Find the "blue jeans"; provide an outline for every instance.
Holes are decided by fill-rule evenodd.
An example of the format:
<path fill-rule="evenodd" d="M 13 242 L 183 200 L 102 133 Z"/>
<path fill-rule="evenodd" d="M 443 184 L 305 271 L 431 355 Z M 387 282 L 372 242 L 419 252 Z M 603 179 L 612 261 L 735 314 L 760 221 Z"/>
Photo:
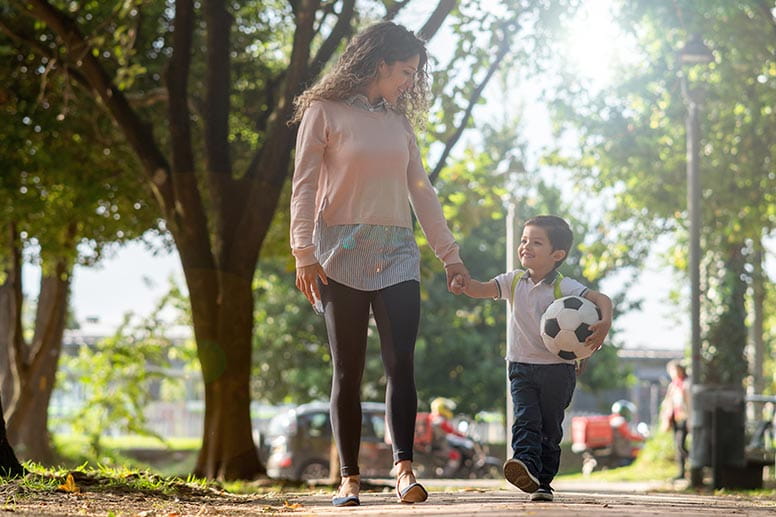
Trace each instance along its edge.
<path fill-rule="evenodd" d="M 513 457 L 522 461 L 542 485 L 548 485 L 558 472 L 560 457 L 560 444 L 562 437 L 562 424 L 565 410 L 570 403 L 576 384 L 575 366 L 570 364 L 534 364 L 509 362 L 508 368 L 513 405 L 514 421 L 512 428 L 512 441 Z"/>

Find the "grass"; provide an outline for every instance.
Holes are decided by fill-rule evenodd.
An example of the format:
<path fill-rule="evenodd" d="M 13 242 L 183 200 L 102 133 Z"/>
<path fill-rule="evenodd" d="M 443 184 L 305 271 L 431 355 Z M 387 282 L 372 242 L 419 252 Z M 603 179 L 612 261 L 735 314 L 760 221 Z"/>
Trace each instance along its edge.
<path fill-rule="evenodd" d="M 649 439 L 634 462 L 628 466 L 594 472 L 588 476 L 578 473 L 558 476 L 563 479 L 587 479 L 595 481 L 607 481 L 612 482 L 623 481 L 668 480 L 676 475 L 677 467 L 673 457 L 674 453 L 673 439 L 671 433 L 658 433 Z"/>
<path fill-rule="evenodd" d="M 18 496 L 32 495 L 37 493 L 64 492 L 76 492 L 82 487 L 89 487 L 90 491 L 126 492 L 140 492 L 166 496 L 177 495 L 183 492 L 204 492 L 223 489 L 219 483 L 191 477 L 185 479 L 161 476 L 145 470 L 138 470 L 125 467 L 109 467 L 101 465 L 94 467 L 83 465 L 73 470 L 62 467 L 53 467 L 49 468 L 26 461 L 23 466 L 30 472 L 25 477 L 11 479 L 1 479 L 0 484 L 0 492 L 14 485 Z M 72 482 L 67 479 L 72 475 Z"/>
<path fill-rule="evenodd" d="M 625 467 L 594 472 L 587 476 L 577 473 L 558 476 L 559 479 L 570 480 L 584 479 L 593 481 L 610 482 L 634 482 L 655 480 L 659 481 L 672 479 L 677 474 L 677 466 L 674 460 L 674 452 L 673 435 L 668 432 L 660 432 L 648 439 L 644 447 L 633 464 Z M 727 495 L 744 496 L 771 502 L 776 500 L 776 484 L 775 480 L 765 479 L 764 488 L 753 490 L 715 490 L 714 495 L 723 496 Z M 673 491 L 679 491 L 696 492 L 694 488 L 688 486 L 683 489 L 673 488 Z"/>
<path fill-rule="evenodd" d="M 149 436 L 133 435 L 126 435 L 115 437 L 108 436 L 101 439 L 102 446 L 107 449 L 121 450 L 132 449 L 161 449 L 188 450 L 198 450 L 201 445 L 201 438 L 168 438 L 163 442 L 158 439 Z M 53 437 L 54 444 L 58 449 L 64 447 L 71 449 L 89 449 L 89 443 L 86 435 L 60 434 Z"/>

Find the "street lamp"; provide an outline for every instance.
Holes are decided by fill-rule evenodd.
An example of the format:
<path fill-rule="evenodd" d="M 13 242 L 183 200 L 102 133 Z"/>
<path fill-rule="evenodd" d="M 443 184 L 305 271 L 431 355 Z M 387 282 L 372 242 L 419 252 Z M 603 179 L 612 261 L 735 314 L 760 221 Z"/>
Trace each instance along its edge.
<path fill-rule="evenodd" d="M 689 253 L 689 263 L 691 291 L 691 364 L 693 384 L 700 384 L 701 376 L 701 366 L 700 307 L 700 229 L 701 225 L 700 208 L 700 182 L 698 165 L 699 161 L 700 131 L 698 114 L 703 92 L 701 88 L 691 88 L 688 83 L 685 71 L 681 75 L 682 93 L 688 108 L 686 123 L 687 198 L 689 217 L 690 248 Z M 698 35 L 694 35 L 679 52 L 679 59 L 685 69 L 700 64 L 710 64 L 714 59 L 713 54 Z M 691 479 L 694 485 L 702 484 L 700 469 L 691 462 Z M 698 408 L 696 389 L 692 391 L 693 407 Z"/>
<path fill-rule="evenodd" d="M 698 165 L 699 161 L 700 133 L 698 114 L 703 92 L 700 88 L 691 88 L 688 84 L 686 73 L 681 73 L 682 93 L 688 108 L 686 123 L 687 199 L 690 225 L 690 250 L 689 257 L 691 292 L 691 331 L 692 373 L 695 384 L 700 382 L 700 238 L 700 182 Z M 707 64 L 713 61 L 713 55 L 697 34 L 679 52 L 680 61 L 686 67 L 698 64 Z"/>

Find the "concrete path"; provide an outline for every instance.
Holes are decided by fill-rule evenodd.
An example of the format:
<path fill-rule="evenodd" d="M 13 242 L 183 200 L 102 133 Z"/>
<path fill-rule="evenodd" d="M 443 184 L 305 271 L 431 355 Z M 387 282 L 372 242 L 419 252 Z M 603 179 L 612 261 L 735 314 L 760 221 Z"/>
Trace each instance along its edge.
<path fill-rule="evenodd" d="M 556 492 L 555 502 L 530 502 L 527 495 L 501 481 L 434 480 L 425 484 L 431 494 L 426 504 L 404 505 L 395 502 L 395 495 L 387 485 L 383 492 L 373 491 L 361 494 L 361 507 L 335 508 L 330 504 L 331 493 L 322 491 L 314 494 L 286 494 L 289 503 L 298 503 L 294 513 L 305 515 L 412 515 L 453 516 L 485 515 L 494 516 L 533 515 L 550 517 L 561 516 L 605 516 L 609 517 L 679 515 L 683 517 L 734 516 L 776 516 L 776 499 L 695 494 L 674 491 L 673 485 L 659 482 L 619 483 L 597 483 L 582 481 L 567 481 L 554 484 Z"/>

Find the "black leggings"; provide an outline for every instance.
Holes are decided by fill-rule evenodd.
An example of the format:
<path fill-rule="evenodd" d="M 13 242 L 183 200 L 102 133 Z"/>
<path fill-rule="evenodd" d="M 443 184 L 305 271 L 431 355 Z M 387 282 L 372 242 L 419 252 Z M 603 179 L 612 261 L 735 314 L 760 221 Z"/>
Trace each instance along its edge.
<path fill-rule="evenodd" d="M 417 408 L 417 399 L 414 377 L 413 360 L 420 315 L 419 283 L 413 279 L 376 291 L 362 291 L 345 286 L 330 279 L 328 285 L 320 285 L 333 366 L 331 398 L 331 423 L 340 459 L 342 476 L 359 475 L 358 456 L 362 423 L 360 391 L 365 362 L 370 306 L 379 332 L 382 358 L 387 380 L 386 392 L 387 422 L 393 446 L 394 461 L 412 460 L 414 431 Z"/>

